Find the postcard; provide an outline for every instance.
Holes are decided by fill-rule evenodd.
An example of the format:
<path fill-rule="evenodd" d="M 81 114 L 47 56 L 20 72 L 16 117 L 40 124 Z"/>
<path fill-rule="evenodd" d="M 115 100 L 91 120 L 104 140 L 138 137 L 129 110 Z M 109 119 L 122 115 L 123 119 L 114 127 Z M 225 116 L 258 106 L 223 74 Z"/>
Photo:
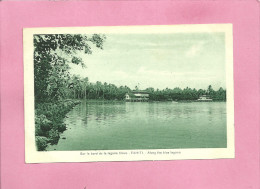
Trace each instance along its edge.
<path fill-rule="evenodd" d="M 23 34 L 24 56 L 24 94 L 25 116 L 25 163 L 72 162 L 161 160 L 235 158 L 234 141 L 234 105 L 233 62 L 233 41 L 232 24 L 195 24 L 188 25 L 121 26 L 40 28 L 24 28 Z"/>

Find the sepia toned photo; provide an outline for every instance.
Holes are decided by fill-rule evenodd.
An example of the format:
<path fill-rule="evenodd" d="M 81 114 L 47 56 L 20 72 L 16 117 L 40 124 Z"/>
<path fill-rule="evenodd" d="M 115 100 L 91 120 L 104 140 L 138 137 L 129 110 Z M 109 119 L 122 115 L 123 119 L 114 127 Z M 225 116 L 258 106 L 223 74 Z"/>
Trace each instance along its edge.
<path fill-rule="evenodd" d="M 226 158 L 234 158 L 234 127 L 233 64 L 232 24 L 212 24 L 206 25 L 148 26 L 87 27 L 63 28 L 24 28 L 24 63 L 25 105 L 25 146 L 27 163 L 57 162 L 125 161 L 148 160 L 203 159 Z"/>

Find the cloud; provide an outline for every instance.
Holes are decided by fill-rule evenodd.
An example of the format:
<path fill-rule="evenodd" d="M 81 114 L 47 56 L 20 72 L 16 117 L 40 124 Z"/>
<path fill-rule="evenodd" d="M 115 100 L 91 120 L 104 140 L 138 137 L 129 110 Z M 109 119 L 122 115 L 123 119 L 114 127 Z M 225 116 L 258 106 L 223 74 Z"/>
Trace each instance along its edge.
<path fill-rule="evenodd" d="M 199 42 L 191 46 L 188 50 L 185 55 L 187 56 L 185 57 L 193 57 L 199 54 L 202 50 L 205 44 L 205 42 L 201 42 L 203 41 Z"/>

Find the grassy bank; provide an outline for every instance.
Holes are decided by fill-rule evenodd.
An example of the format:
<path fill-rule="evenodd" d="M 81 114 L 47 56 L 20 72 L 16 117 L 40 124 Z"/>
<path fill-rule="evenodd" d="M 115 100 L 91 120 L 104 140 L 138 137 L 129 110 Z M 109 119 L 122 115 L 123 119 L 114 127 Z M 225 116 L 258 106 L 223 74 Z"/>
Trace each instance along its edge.
<path fill-rule="evenodd" d="M 64 100 L 59 102 L 51 103 L 42 103 L 36 104 L 35 109 L 35 130 L 36 142 L 37 150 L 40 151 L 44 151 L 49 143 L 52 144 L 57 144 L 59 140 L 60 136 L 60 133 L 66 130 L 66 126 L 63 121 L 63 118 L 64 120 L 66 114 L 75 106 L 81 102 L 77 100 Z"/>

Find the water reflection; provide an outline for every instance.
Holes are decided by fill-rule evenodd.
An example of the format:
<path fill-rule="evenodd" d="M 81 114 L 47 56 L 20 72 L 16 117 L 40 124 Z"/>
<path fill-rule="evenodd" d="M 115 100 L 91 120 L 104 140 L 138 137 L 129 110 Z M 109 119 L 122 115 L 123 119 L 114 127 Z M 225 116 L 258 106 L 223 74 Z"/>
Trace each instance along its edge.
<path fill-rule="evenodd" d="M 160 102 L 142 102 L 98 101 L 82 101 L 82 103 L 75 107 L 72 111 L 67 114 L 67 118 L 64 120 L 68 128 L 62 135 L 66 137 L 66 140 L 60 140 L 57 145 L 50 146 L 47 150 L 78 150 L 133 149 L 147 149 L 152 148 L 156 149 L 165 148 L 201 148 L 205 147 L 209 148 L 226 147 L 226 103 L 222 102 L 202 103 L 182 103 Z"/>

